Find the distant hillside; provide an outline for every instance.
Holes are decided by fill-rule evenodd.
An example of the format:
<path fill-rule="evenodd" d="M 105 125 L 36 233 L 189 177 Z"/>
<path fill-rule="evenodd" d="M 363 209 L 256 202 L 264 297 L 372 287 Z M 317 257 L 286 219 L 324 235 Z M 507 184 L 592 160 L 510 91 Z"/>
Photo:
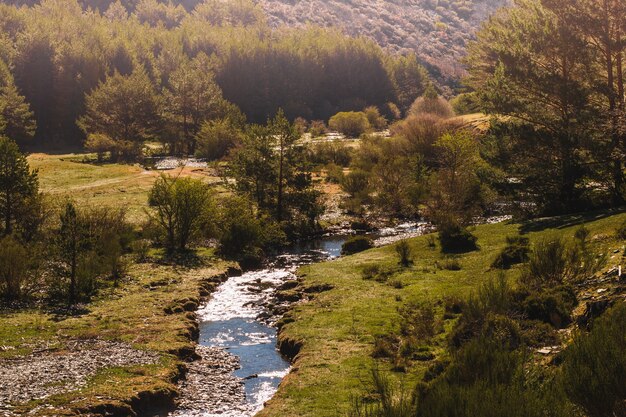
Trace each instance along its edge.
<path fill-rule="evenodd" d="M 414 51 L 423 62 L 434 72 L 441 72 L 444 78 L 457 78 L 463 74 L 463 67 L 459 60 L 463 57 L 466 44 L 482 21 L 501 6 L 508 4 L 511 0 L 394 0 L 390 1 L 376 0 L 256 0 L 264 8 L 272 25 L 302 26 L 310 23 L 321 26 L 334 26 L 342 28 L 349 35 L 364 35 L 373 39 L 386 48 L 400 52 Z"/>

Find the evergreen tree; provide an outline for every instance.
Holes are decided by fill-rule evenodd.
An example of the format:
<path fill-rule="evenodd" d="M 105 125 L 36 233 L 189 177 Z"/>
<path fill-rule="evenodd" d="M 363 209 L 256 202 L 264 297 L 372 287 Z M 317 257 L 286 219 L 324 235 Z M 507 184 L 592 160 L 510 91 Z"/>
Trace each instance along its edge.
<path fill-rule="evenodd" d="M 11 234 L 14 230 L 16 225 L 20 223 L 22 219 L 22 215 L 27 208 L 30 200 L 37 196 L 38 190 L 38 181 L 37 172 L 30 170 L 26 157 L 20 152 L 16 143 L 6 137 L 0 136 L 0 217 L 2 222 L 0 230 L 4 236 Z"/>
<path fill-rule="evenodd" d="M 144 70 L 138 69 L 128 76 L 124 76 L 116 72 L 102 83 L 86 97 L 86 113 L 77 121 L 85 133 L 100 133 L 108 136 L 115 141 L 131 143 L 135 147 L 139 146 L 146 140 L 155 138 L 161 122 L 160 115 L 160 100 L 150 79 Z"/>

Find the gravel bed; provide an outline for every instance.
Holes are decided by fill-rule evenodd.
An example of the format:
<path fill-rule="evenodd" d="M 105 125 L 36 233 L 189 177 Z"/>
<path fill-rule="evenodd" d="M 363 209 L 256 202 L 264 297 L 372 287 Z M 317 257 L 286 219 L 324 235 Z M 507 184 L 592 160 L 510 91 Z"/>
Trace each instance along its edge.
<path fill-rule="evenodd" d="M 201 359 L 188 364 L 188 372 L 185 380 L 180 382 L 179 387 L 181 394 L 178 403 L 178 409 L 169 415 L 171 417 L 207 417 L 218 416 L 225 417 L 247 415 L 251 414 L 250 406 L 246 402 L 243 381 L 232 374 L 239 366 L 239 358 L 220 348 L 197 345 L 196 352 L 200 355 Z"/>
<path fill-rule="evenodd" d="M 105 368 L 152 364 L 158 360 L 159 354 L 135 349 L 124 343 L 93 339 L 71 341 L 65 350 L 45 350 L 22 357 L 10 359 L 0 360 L 0 415 L 11 415 L 12 404 L 22 403 L 32 400 L 40 400 L 56 394 L 76 390 L 86 385 L 90 377 L 94 376 L 99 370 Z"/>

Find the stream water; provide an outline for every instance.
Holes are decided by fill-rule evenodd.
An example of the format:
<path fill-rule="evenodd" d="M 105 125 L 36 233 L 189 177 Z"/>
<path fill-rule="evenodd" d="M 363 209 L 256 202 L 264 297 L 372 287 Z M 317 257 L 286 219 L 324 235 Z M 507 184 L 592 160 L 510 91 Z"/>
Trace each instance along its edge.
<path fill-rule="evenodd" d="M 286 281 L 296 279 L 295 272 L 299 266 L 332 259 L 340 256 L 341 246 L 350 235 L 342 234 L 322 237 L 295 245 L 283 253 L 276 256 L 261 270 L 251 271 L 230 279 L 221 285 L 208 302 L 198 312 L 200 323 L 200 332 L 199 343 L 210 348 L 220 348 L 239 358 L 239 369 L 233 371 L 236 377 L 241 378 L 245 393 L 245 403 L 233 409 L 214 411 L 194 410 L 193 416 L 209 416 L 250 417 L 263 408 L 265 402 L 273 396 L 282 380 L 289 371 L 290 363 L 281 356 L 277 349 L 277 333 L 273 323 L 279 318 L 271 313 L 276 302 L 274 295 L 277 288 Z M 424 233 L 430 226 L 425 223 L 407 223 L 396 227 L 381 230 L 371 235 L 376 245 L 382 245 Z"/>

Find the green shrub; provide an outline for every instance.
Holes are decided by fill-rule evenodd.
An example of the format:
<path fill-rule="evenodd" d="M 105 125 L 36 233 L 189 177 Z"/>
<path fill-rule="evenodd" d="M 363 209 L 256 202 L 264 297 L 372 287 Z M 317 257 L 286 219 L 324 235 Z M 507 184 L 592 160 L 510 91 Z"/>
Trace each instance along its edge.
<path fill-rule="evenodd" d="M 154 222 L 160 226 L 165 244 L 168 251 L 185 250 L 190 243 L 201 237 L 207 237 L 214 234 L 215 218 L 215 208 L 213 198 L 213 194 L 207 185 L 198 179 L 174 177 L 162 175 L 154 184 L 149 194 L 149 205 L 153 210 L 152 215 Z"/>
<path fill-rule="evenodd" d="M 219 251 L 224 256 L 237 259 L 251 266 L 256 264 L 260 261 L 264 249 L 277 247 L 285 243 L 285 235 L 277 223 L 266 217 L 258 218 L 253 205 L 249 200 L 243 197 L 232 197 L 225 200 L 218 215 L 218 231 Z"/>
<path fill-rule="evenodd" d="M 455 354 L 452 362 L 441 375 L 427 385 L 418 385 L 415 401 L 418 409 L 412 416 L 423 417 L 503 417 L 563 417 L 575 415 L 565 400 L 561 390 L 548 376 L 536 377 L 536 372 L 528 372 L 523 361 L 523 355 L 504 346 L 497 340 L 485 336 L 469 343 L 461 350 Z"/>
<path fill-rule="evenodd" d="M 571 322 L 571 311 L 577 304 L 576 296 L 574 290 L 568 286 L 562 286 L 546 291 L 548 292 L 534 293 L 530 294 L 523 302 L 523 312 L 528 319 L 541 321 L 552 325 L 557 328 L 561 328 L 567 325 Z"/>
<path fill-rule="evenodd" d="M 521 236 L 506 237 L 507 245 L 496 258 L 492 264 L 492 268 L 503 269 L 510 269 L 513 265 L 523 263 L 528 259 L 529 247 L 529 239 Z"/>
<path fill-rule="evenodd" d="M 450 222 L 446 222 L 439 227 L 439 239 L 443 253 L 462 253 L 472 251 L 478 249 L 476 236 L 472 234 L 465 228 L 456 223 Z"/>
<path fill-rule="evenodd" d="M 400 327 L 402 336 L 414 338 L 423 343 L 427 342 L 433 338 L 441 328 L 441 324 L 436 318 L 435 311 L 432 305 L 427 303 L 420 304 L 411 302 L 406 304 L 399 309 L 400 319 Z"/>
<path fill-rule="evenodd" d="M 366 114 L 362 112 L 339 112 L 329 120 L 329 127 L 343 134 L 348 137 L 358 137 L 369 130 L 371 127 Z"/>
<path fill-rule="evenodd" d="M 319 137 L 324 135 L 327 133 L 327 129 L 326 125 L 324 121 L 318 120 L 312 120 L 309 126 L 309 132 L 313 138 Z"/>
<path fill-rule="evenodd" d="M 379 109 L 374 106 L 370 106 L 363 110 L 369 123 L 371 127 L 377 130 L 381 130 L 386 128 L 388 123 L 386 119 L 380 113 Z"/>
<path fill-rule="evenodd" d="M 377 264 L 372 265 L 368 265 L 364 267 L 361 274 L 364 280 L 374 280 L 378 282 L 386 282 L 392 275 L 393 277 L 394 272 L 391 268 L 387 268 Z"/>
<path fill-rule="evenodd" d="M 530 288 L 538 290 L 542 288 L 559 286 L 565 283 L 576 283 L 591 276 L 603 267 L 606 261 L 606 256 L 599 256 L 588 246 L 586 229 L 582 228 L 576 232 L 576 241 L 569 243 L 559 237 L 553 238 L 546 238 L 536 242 L 530 254 L 525 268 L 522 273 L 521 282 Z"/>
<path fill-rule="evenodd" d="M 228 119 L 205 121 L 202 125 L 196 137 L 197 146 L 196 153 L 196 157 L 205 158 L 210 161 L 217 160 L 224 158 L 232 148 L 242 141 L 243 132 Z"/>
<path fill-rule="evenodd" d="M 326 166 L 326 181 L 335 184 L 339 184 L 343 181 L 344 177 L 343 168 L 333 163 L 331 163 Z"/>
<path fill-rule="evenodd" d="M 340 183 L 342 190 L 348 194 L 352 197 L 366 193 L 368 190 L 370 182 L 370 174 L 362 170 L 354 170 L 343 177 Z"/>
<path fill-rule="evenodd" d="M 373 248 L 373 243 L 372 239 L 366 236 L 354 236 L 345 241 L 342 246 L 341 255 L 349 255 L 364 251 Z"/>
<path fill-rule="evenodd" d="M 626 397 L 626 330 L 626 303 L 620 302 L 596 321 L 590 333 L 578 333 L 570 346 L 564 353 L 564 360 L 562 368 L 562 383 L 570 400 L 582 408 L 588 416 L 598 417 L 623 416 Z"/>
<path fill-rule="evenodd" d="M 135 241 L 131 244 L 131 248 L 132 252 L 135 256 L 135 260 L 138 262 L 145 262 L 148 258 L 149 251 L 151 246 L 151 241 L 147 239 L 140 239 Z"/>
<path fill-rule="evenodd" d="M 481 335 L 497 342 L 502 346 L 513 350 L 518 348 L 521 345 L 522 339 L 520 327 L 516 321 L 504 315 L 496 314 L 488 314 L 483 324 L 481 331 Z"/>
<path fill-rule="evenodd" d="M 402 240 L 395 245 L 395 250 L 398 256 L 400 265 L 404 267 L 410 266 L 413 262 L 413 256 L 411 246 L 407 240 Z"/>

